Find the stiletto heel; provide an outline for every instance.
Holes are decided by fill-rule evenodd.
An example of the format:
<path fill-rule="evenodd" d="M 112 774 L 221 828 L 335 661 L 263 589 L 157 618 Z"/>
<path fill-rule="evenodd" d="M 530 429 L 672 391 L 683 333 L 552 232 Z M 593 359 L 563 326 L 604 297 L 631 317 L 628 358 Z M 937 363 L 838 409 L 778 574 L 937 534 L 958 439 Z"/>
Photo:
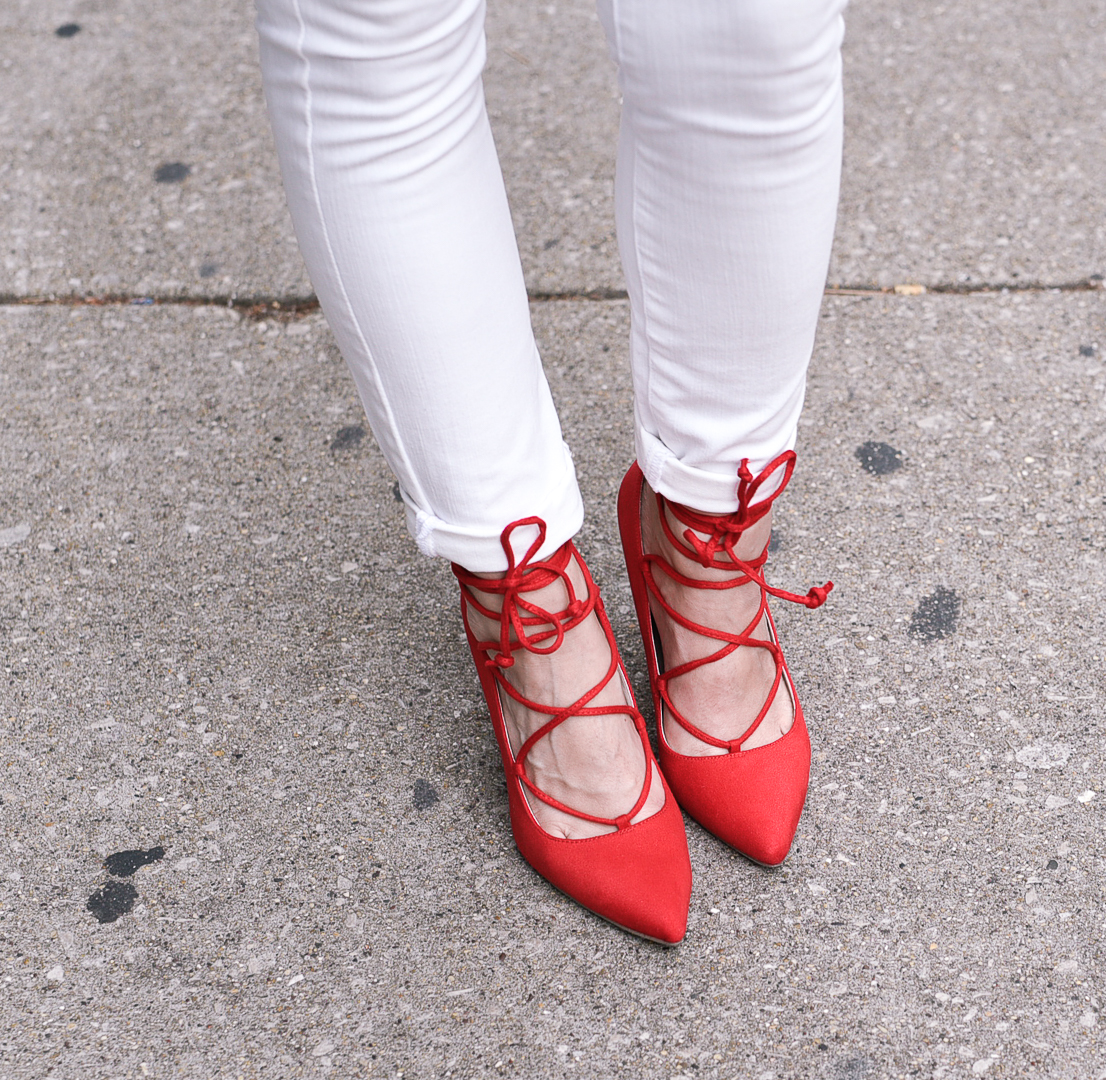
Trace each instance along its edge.
<path fill-rule="evenodd" d="M 645 553 L 641 529 L 641 505 L 644 477 L 635 461 L 620 486 L 618 513 L 625 558 L 648 663 L 657 721 L 662 772 L 683 809 L 703 827 L 753 861 L 766 866 L 780 865 L 789 851 L 804 804 L 809 780 L 810 744 L 804 716 L 766 603 L 769 595 L 815 608 L 823 604 L 833 582 L 800 595 L 769 587 L 763 578 L 768 546 L 754 559 L 739 559 L 733 549 L 745 530 L 763 518 L 791 479 L 796 454 L 788 450 L 754 477 L 744 459 L 739 472 L 737 512 L 721 515 L 703 514 L 656 495 L 661 523 L 668 541 L 679 551 L 705 568 L 736 572 L 731 580 L 707 581 L 685 577 L 660 554 Z M 720 740 L 702 730 L 671 703 L 670 682 L 725 657 L 741 647 L 763 648 L 774 658 L 775 676 L 764 702 L 748 729 L 738 739 Z M 682 586 L 707 589 L 729 589 L 755 582 L 761 594 L 757 613 L 741 633 L 733 633 L 699 625 L 680 613 L 663 596 L 655 576 L 658 570 Z M 717 642 L 720 648 L 709 655 L 665 671 L 659 635 L 650 610 L 650 598 L 673 620 L 685 629 Z M 768 713 L 782 684 L 794 705 L 794 720 L 789 730 L 774 742 L 746 750 L 741 749 Z M 726 753 L 696 756 L 676 752 L 664 734 L 665 719 L 672 720 L 697 739 Z M 782 480 L 770 495 L 754 505 L 757 491 L 782 468 Z M 687 529 L 678 538 L 669 524 L 666 509 Z M 768 640 L 751 637 L 763 618 L 767 622 Z"/>
<path fill-rule="evenodd" d="M 461 585 L 464 625 L 496 735 L 506 775 L 512 831 L 520 853 L 541 876 L 584 907 L 624 929 L 659 943 L 676 944 L 685 936 L 691 886 L 691 871 L 682 814 L 654 759 L 643 720 L 635 704 L 597 588 L 580 554 L 570 540 L 545 561 L 533 560 L 545 540 L 546 524 L 536 516 L 511 523 L 500 536 L 508 561 L 507 575 L 497 579 L 479 577 L 454 564 L 453 571 Z M 632 721 L 640 739 L 645 762 L 644 784 L 634 805 L 618 817 L 603 818 L 569 807 L 536 786 L 526 772 L 526 758 L 536 744 L 568 718 L 624 714 Z M 567 633 L 595 613 L 610 649 L 611 662 L 603 679 L 572 704 L 563 707 L 529 701 L 506 678 L 503 672 L 515 663 L 512 652 L 520 648 L 539 655 L 556 652 Z M 562 812 L 616 830 L 595 837 L 576 839 L 555 837 L 540 826 L 527 800 L 527 794 Z M 513 751 L 503 714 L 503 694 L 550 719 Z M 560 612 L 548 612 L 524 597 L 559 581 L 567 590 L 568 606 Z M 629 704 L 619 706 L 594 706 L 589 703 L 615 678 L 621 680 Z M 470 625 L 470 609 L 500 623 L 499 640 L 479 640 Z M 636 823 L 631 822 L 644 806 L 656 775 L 664 787 L 665 803 L 658 812 Z M 518 527 L 536 526 L 538 536 L 517 563 L 510 535 Z M 578 598 L 567 571 L 574 559 L 586 583 L 586 596 Z M 502 597 L 501 611 L 492 610 L 479 601 L 475 591 Z"/>

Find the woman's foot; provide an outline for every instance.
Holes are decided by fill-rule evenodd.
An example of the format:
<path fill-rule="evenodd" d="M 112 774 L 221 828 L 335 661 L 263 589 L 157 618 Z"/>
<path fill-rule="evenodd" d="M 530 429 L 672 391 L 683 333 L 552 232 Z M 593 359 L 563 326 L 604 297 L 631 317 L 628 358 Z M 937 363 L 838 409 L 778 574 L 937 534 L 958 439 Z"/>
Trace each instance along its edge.
<path fill-rule="evenodd" d="M 718 740 L 737 740 L 750 728 L 771 692 L 776 676 L 776 663 L 768 649 L 743 645 L 720 659 L 672 679 L 668 687 L 673 706 L 692 724 Z M 667 602 L 689 621 L 732 634 L 743 634 L 756 615 L 761 602 L 761 587 L 754 581 L 730 589 L 704 589 L 684 585 L 662 572 L 656 572 L 653 579 Z M 659 502 L 647 483 L 642 484 L 641 528 L 644 553 L 660 556 L 679 574 L 696 581 L 731 581 L 741 572 L 703 566 L 670 541 L 661 523 Z M 725 642 L 690 631 L 671 618 L 654 596 L 650 595 L 650 609 L 659 635 L 665 671 L 718 652 Z M 744 751 L 773 742 L 791 730 L 795 713 L 786 678 L 782 681 L 763 720 L 741 746 Z M 665 741 L 679 754 L 698 756 L 726 754 L 727 750 L 704 743 L 667 715 L 663 721 Z M 737 558 L 753 560 L 761 554 L 770 538 L 772 512 L 742 532 L 733 549 Z M 669 529 L 681 539 L 688 527 L 675 517 L 665 503 Z M 766 615 L 748 635 L 759 640 L 771 639 Z M 722 550 L 714 556 L 715 561 L 732 562 Z M 706 533 L 697 533 L 700 540 L 710 539 Z"/>
<path fill-rule="evenodd" d="M 632 721 L 624 713 L 570 717 L 537 742 L 525 759 L 526 774 L 538 788 L 567 806 L 597 817 L 615 818 L 635 806 L 645 782 L 645 763 L 641 739 Z M 603 680 L 611 666 L 611 648 L 595 612 L 567 632 L 557 650 L 544 655 L 518 647 L 511 652 L 513 664 L 502 672 L 512 687 L 530 701 L 562 707 L 575 703 Z M 590 822 L 552 807 L 526 792 L 529 807 L 543 830 L 556 837 L 581 839 L 615 831 L 613 826 Z M 502 691 L 499 695 L 512 752 L 515 757 L 526 740 L 551 718 L 549 714 L 532 710 Z M 559 578 L 545 588 L 525 592 L 526 602 L 549 612 L 562 612 L 569 606 L 568 590 Z M 631 699 L 618 671 L 587 706 L 629 706 Z M 647 800 L 631 822 L 636 823 L 661 811 L 666 797 L 657 766 L 652 765 L 653 775 Z M 501 624 L 469 606 L 469 627 L 480 641 L 499 641 Z M 569 559 L 566 570 L 577 597 L 587 597 L 587 587 L 576 559 Z M 477 599 L 486 609 L 500 611 L 503 597 L 472 586 Z M 527 627 L 529 636 L 551 627 Z M 478 578 L 493 579 L 503 575 L 479 574 Z M 518 644 L 513 629 L 510 642 Z"/>

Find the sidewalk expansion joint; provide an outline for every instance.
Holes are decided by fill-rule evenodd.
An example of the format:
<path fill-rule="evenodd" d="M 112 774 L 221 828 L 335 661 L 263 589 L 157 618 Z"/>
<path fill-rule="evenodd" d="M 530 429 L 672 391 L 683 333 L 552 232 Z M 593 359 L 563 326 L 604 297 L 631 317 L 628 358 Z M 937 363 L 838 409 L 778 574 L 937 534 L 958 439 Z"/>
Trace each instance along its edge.
<path fill-rule="evenodd" d="M 1070 282 L 1054 283 L 1035 282 L 951 283 L 941 283 L 930 285 L 915 283 L 904 283 L 886 287 L 833 284 L 826 287 L 824 295 L 837 296 L 880 296 L 889 295 L 912 296 L 928 294 L 951 295 L 966 295 L 1022 293 L 1068 293 L 1106 290 L 1106 281 L 1102 274 L 1093 274 L 1086 278 Z"/>
<path fill-rule="evenodd" d="M 273 319 L 289 321 L 317 312 L 320 303 L 314 295 L 277 297 L 263 295 L 245 296 L 231 295 L 199 297 L 118 293 L 97 295 L 69 294 L 22 295 L 0 293 L 0 307 L 92 307 L 126 306 L 226 307 L 250 320 Z M 828 285 L 824 291 L 827 296 L 880 297 L 889 296 L 911 297 L 928 294 L 965 296 L 987 294 L 1024 293 L 1062 293 L 1106 291 L 1103 275 L 1095 274 L 1081 280 L 1059 283 L 1026 282 L 1022 283 L 941 283 L 933 285 L 906 283 L 883 287 L 871 285 Z M 529 291 L 528 297 L 531 303 L 625 301 L 629 297 L 625 289 L 598 288 L 593 290 Z"/>

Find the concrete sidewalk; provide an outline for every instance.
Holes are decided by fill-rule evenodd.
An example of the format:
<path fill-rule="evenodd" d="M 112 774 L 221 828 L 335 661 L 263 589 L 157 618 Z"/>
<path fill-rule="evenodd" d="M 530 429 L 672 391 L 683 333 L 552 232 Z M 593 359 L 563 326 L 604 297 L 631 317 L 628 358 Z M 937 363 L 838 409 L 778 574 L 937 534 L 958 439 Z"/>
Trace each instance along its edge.
<path fill-rule="evenodd" d="M 671 951 L 623 935 L 553 892 L 520 860 L 509 839 L 502 773 L 461 632 L 449 568 L 419 558 L 402 526 L 402 509 L 322 317 L 227 309 L 226 296 L 304 300 L 311 290 L 292 242 L 264 121 L 247 6 L 202 4 L 170 15 L 136 4 L 18 2 L 0 13 L 12 91 L 0 109 L 0 224 L 5 240 L 0 352 L 0 1080 L 49 1077 L 811 1077 L 1105 1077 L 1101 818 L 1106 486 L 1106 294 L 1087 288 L 1104 269 L 1100 58 L 1106 7 L 992 5 L 967 11 L 855 4 L 848 25 L 848 159 L 832 282 L 851 287 L 921 282 L 938 289 L 1037 283 L 1025 292 L 827 297 L 801 430 L 801 467 L 780 510 L 771 580 L 789 589 L 836 581 L 825 609 L 777 612 L 815 743 L 811 794 L 791 859 L 777 872 L 751 866 L 689 823 L 695 883 L 688 941 Z M 532 293 L 606 295 L 621 288 L 610 208 L 617 101 L 599 27 L 587 5 L 509 3 L 491 10 L 488 91 Z M 649 700 L 614 519 L 614 491 L 632 452 L 624 300 L 535 301 L 535 329 L 588 503 L 581 545 L 602 585 L 640 699 Z M 164 302 L 91 306 L 16 301 L 112 291 Z M 155 181 L 157 168 L 187 164 L 183 179 Z"/>
<path fill-rule="evenodd" d="M 110 5 L 11 0 L 0 13 L 0 32 L 8 45 L 0 133 L 3 186 L 0 227 L 8 240 L 0 273 L 0 296 L 121 293 L 181 297 L 296 297 L 311 293 L 286 215 L 261 95 L 250 3 L 197 3 L 180 12 L 130 0 Z M 1008 0 L 958 7 L 860 1 L 849 8 L 846 53 L 847 140 L 840 219 L 830 282 L 839 285 L 1065 285 L 1106 274 L 1106 148 L 1101 137 L 1101 61 L 1106 13 L 1101 1 L 1072 5 L 1051 0 L 1032 9 Z M 613 222 L 613 174 L 619 95 L 591 0 L 538 4 L 492 0 L 486 88 L 531 291 L 585 293 L 622 288 Z M 76 16 L 80 30 L 68 38 L 53 33 Z"/>

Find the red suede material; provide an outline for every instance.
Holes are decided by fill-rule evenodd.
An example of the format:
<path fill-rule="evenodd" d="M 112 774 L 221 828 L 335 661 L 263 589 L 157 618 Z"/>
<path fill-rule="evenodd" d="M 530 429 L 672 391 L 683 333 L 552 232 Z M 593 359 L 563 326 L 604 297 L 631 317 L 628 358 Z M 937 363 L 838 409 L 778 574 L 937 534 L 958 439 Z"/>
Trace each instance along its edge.
<path fill-rule="evenodd" d="M 635 461 L 624 478 L 619 492 L 618 515 L 625 558 L 646 655 L 659 733 L 660 761 L 666 780 L 682 808 L 703 827 L 753 861 L 773 867 L 784 861 L 790 848 L 805 801 L 809 779 L 810 745 L 803 713 L 786 668 L 782 662 L 781 693 L 791 689 L 796 715 L 790 731 L 778 740 L 756 749 L 701 756 L 677 754 L 667 743 L 661 730 L 662 702 L 658 689 L 659 670 L 643 563 L 640 511 L 644 477 Z"/>
<path fill-rule="evenodd" d="M 524 802 L 518 782 L 510 784 L 510 808 L 514 839 L 521 854 L 541 876 L 585 907 L 625 929 L 667 944 L 676 944 L 685 936 L 692 881 L 692 876 L 683 819 L 673 794 L 666 788 L 666 804 L 660 812 L 624 830 L 593 838 L 573 840 L 552 837 L 538 825 Z"/>
<path fill-rule="evenodd" d="M 541 876 L 581 905 L 626 930 L 666 944 L 677 944 L 685 936 L 692 880 L 684 821 L 675 797 L 665 783 L 665 804 L 661 811 L 636 824 L 628 824 L 629 812 L 618 830 L 592 838 L 573 840 L 551 836 L 538 824 L 527 803 L 522 782 L 515 773 L 515 763 L 504 723 L 500 693 L 502 660 L 489 660 L 487 647 L 498 643 L 477 641 L 470 628 L 466 609 L 463 605 L 466 632 L 490 714 L 506 774 L 513 835 L 520 853 Z M 655 760 L 617 652 L 610 627 L 589 577 L 588 605 L 594 609 L 610 643 L 616 673 L 623 679 L 631 700 L 628 710 L 594 710 L 632 713 L 641 736 L 647 769 L 653 770 Z M 504 631 L 498 655 L 501 659 L 512 647 Z M 538 632 L 529 641 L 545 643 L 554 635 Z M 565 711 L 551 707 L 539 709 L 557 715 Z M 464 585 L 466 572 L 454 568 Z M 562 549 L 577 555 L 571 542 Z M 548 576 L 537 576 L 538 585 L 548 582 Z M 554 556 L 562 570 L 567 561 Z M 585 820 L 601 820 L 578 813 Z M 583 708 L 577 715 L 588 715 Z"/>
<path fill-rule="evenodd" d="M 708 756 L 689 756 L 676 753 L 662 740 L 660 750 L 660 765 L 682 808 L 705 829 L 747 857 L 765 866 L 776 866 L 786 860 L 803 808 L 808 787 L 810 744 L 805 723 L 800 709 L 789 732 L 777 741 L 755 749 Z"/>

